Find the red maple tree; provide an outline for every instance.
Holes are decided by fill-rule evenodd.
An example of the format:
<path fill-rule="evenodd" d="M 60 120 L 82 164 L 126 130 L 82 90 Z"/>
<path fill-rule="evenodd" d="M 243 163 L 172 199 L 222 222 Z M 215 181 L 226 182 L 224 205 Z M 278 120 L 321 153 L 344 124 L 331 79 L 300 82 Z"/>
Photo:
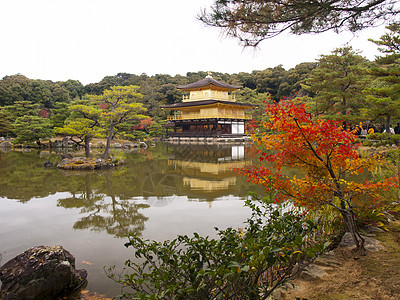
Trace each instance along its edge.
<path fill-rule="evenodd" d="M 330 205 L 339 211 L 342 218 L 356 245 L 356 249 L 365 252 L 364 240 L 359 231 L 356 221 L 357 207 L 366 205 L 370 203 L 379 204 L 383 193 L 397 184 L 394 177 L 377 182 L 366 181 L 359 183 L 348 179 L 348 175 L 357 175 L 366 170 L 370 170 L 383 161 L 380 155 L 372 155 L 368 157 L 361 157 L 357 151 L 360 144 L 354 134 L 341 128 L 340 122 L 315 119 L 307 112 L 305 104 L 298 104 L 294 101 L 283 101 L 277 103 L 266 105 L 266 111 L 269 121 L 262 123 L 267 131 L 258 137 L 253 137 L 254 142 L 258 145 L 261 165 L 255 165 L 237 170 L 247 176 L 251 182 L 264 185 L 268 190 L 272 189 L 277 192 L 276 201 L 291 200 L 296 204 L 316 209 L 322 205 Z M 300 169 L 303 174 L 301 178 L 286 176 L 282 170 L 284 167 Z"/>

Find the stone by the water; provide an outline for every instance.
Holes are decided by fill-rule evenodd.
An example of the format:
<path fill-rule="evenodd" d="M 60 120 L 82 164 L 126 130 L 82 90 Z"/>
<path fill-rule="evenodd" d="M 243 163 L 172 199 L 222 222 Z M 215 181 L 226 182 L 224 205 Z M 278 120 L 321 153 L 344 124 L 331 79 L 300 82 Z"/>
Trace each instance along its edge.
<path fill-rule="evenodd" d="M 12 145 L 9 141 L 5 141 L 0 143 L 0 148 L 11 148 L 12 146 Z"/>
<path fill-rule="evenodd" d="M 44 162 L 44 167 L 52 167 L 53 165 L 53 163 L 47 160 L 47 161 Z"/>
<path fill-rule="evenodd" d="M 61 246 L 40 246 L 29 249 L 4 264 L 0 269 L 0 280 L 2 281 L 1 296 L 3 300 L 32 299 L 37 299 L 50 300 L 70 293 L 86 283 L 87 271 L 83 269 L 79 270 L 75 270 L 75 257 Z"/>
<path fill-rule="evenodd" d="M 63 153 L 65 154 L 61 154 L 61 158 L 62 160 L 68 158 L 66 159 L 71 159 L 74 157 L 69 153 Z"/>
<path fill-rule="evenodd" d="M 115 164 L 111 162 L 103 160 L 104 159 L 98 158 L 90 158 L 75 157 L 71 158 L 65 158 L 57 165 L 57 169 L 58 168 L 66 170 L 85 170 L 104 169 L 111 168 L 115 167 Z"/>

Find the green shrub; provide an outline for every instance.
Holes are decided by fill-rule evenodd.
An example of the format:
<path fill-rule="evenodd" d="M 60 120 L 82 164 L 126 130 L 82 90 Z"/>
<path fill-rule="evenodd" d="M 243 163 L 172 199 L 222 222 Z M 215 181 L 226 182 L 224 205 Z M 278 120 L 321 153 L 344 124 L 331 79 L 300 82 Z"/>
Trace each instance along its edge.
<path fill-rule="evenodd" d="M 397 185 L 384 194 L 385 206 L 380 207 L 379 212 L 381 217 L 377 222 L 382 222 L 382 212 L 388 212 L 396 216 L 400 216 L 400 147 L 389 149 L 389 150 L 383 153 L 386 163 L 380 165 L 375 168 L 372 173 L 374 180 L 378 181 L 387 178 L 394 176 L 397 177 Z"/>
<path fill-rule="evenodd" d="M 121 150 L 117 150 L 113 149 L 110 154 L 112 163 L 116 164 L 117 165 L 123 164 L 126 159 L 126 154 Z"/>
<path fill-rule="evenodd" d="M 400 135 L 395 134 L 381 133 L 371 133 L 373 134 L 369 134 L 363 142 L 364 146 L 373 146 L 375 147 L 387 145 L 394 145 L 392 144 L 399 145 L 400 143 Z"/>
<path fill-rule="evenodd" d="M 298 268 L 300 262 L 304 262 L 316 256 L 325 246 L 323 242 L 310 238 L 317 227 L 317 220 L 311 222 L 304 211 L 290 207 L 285 208 L 271 204 L 264 199 L 258 202 L 248 200 L 245 204 L 252 209 L 252 216 L 246 221 L 244 229 L 228 228 L 224 230 L 217 229 L 219 238 L 215 239 L 204 237 L 194 233 L 193 237 L 179 236 L 173 240 L 161 242 L 145 240 L 133 233 L 128 236 L 129 240 L 124 246 L 135 248 L 135 260 L 127 260 L 125 264 L 127 268 L 119 275 L 115 274 L 113 266 L 105 271 L 109 277 L 123 285 L 124 294 L 120 296 L 132 299 L 265 299 L 272 291 L 290 278 Z"/>

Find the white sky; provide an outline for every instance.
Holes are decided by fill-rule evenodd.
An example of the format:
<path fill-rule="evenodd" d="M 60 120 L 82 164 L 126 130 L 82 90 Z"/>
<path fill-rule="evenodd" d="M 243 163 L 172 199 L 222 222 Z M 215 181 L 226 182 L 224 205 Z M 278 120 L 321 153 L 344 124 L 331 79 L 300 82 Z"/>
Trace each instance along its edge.
<path fill-rule="evenodd" d="M 375 45 L 368 38 L 378 39 L 385 31 L 384 26 L 363 32 L 354 37 L 351 33 L 292 36 L 281 36 L 262 42 L 258 49 L 245 49 L 234 39 L 224 37 L 218 29 L 205 26 L 195 18 L 202 8 L 209 7 L 213 0 L 40 0 L 0 0 L 0 78 L 20 73 L 32 79 L 63 81 L 70 79 L 78 80 L 85 84 L 99 81 L 105 76 L 123 72 L 137 74 L 145 73 L 149 75 L 159 74 L 184 75 L 188 72 L 211 71 L 230 73 L 245 72 L 264 69 L 282 64 L 285 69 L 293 68 L 297 63 L 314 61 L 322 54 L 329 54 L 333 49 L 343 46 L 347 43 L 362 51 L 362 55 L 371 60 L 379 53 Z"/>

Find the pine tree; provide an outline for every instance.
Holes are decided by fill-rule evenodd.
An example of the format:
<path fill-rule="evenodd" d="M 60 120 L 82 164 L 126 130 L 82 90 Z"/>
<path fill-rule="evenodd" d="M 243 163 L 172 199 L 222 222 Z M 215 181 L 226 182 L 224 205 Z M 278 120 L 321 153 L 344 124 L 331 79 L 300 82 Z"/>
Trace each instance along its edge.
<path fill-rule="evenodd" d="M 313 113 L 317 116 L 323 116 L 329 119 L 342 119 L 347 123 L 360 122 L 359 109 L 364 106 L 363 100 L 365 97 L 362 93 L 364 88 L 366 79 L 365 75 L 365 68 L 367 60 L 360 55 L 350 47 L 339 48 L 334 50 L 331 55 L 322 55 L 318 62 L 318 67 L 314 69 L 303 87 L 307 89 L 315 94 L 310 103 Z"/>
<path fill-rule="evenodd" d="M 367 95 L 367 105 L 363 112 L 365 116 L 371 119 L 380 119 L 383 121 L 386 132 L 390 132 L 389 128 L 392 118 L 400 118 L 400 24 L 394 24 L 387 26 L 389 32 L 381 37 L 380 40 L 370 40 L 380 46 L 379 51 L 387 54 L 384 56 L 376 58 L 376 67 L 372 68 L 370 72 L 375 79 L 372 87 L 366 89 L 365 92 Z"/>

